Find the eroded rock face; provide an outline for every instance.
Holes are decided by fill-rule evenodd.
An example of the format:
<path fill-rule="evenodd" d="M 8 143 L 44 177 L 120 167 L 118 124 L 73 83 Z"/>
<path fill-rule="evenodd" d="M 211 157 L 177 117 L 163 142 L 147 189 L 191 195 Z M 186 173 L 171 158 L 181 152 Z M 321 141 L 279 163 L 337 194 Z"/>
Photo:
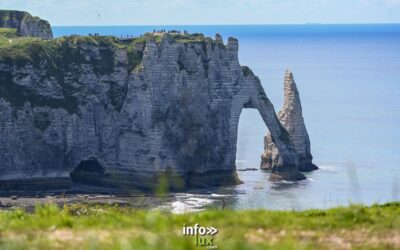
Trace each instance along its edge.
<path fill-rule="evenodd" d="M 278 118 L 281 123 L 288 133 L 290 140 L 293 144 L 298 155 L 299 160 L 298 167 L 299 171 L 311 171 L 319 168 L 311 162 L 313 158 L 311 154 L 309 136 L 303 119 L 302 110 L 299 93 L 292 73 L 288 69 L 285 73 L 284 86 L 284 104 L 282 109 L 278 114 Z M 261 169 L 273 169 L 275 163 L 279 157 L 279 152 L 271 135 L 268 133 L 264 139 L 264 144 L 265 150 L 262 156 Z"/>
<path fill-rule="evenodd" d="M 104 41 L 95 44 L 74 38 L 64 38 L 54 56 L 39 51 L 34 62 L 11 59 L 0 62 L 0 182 L 20 183 L 25 180 L 61 178 L 65 179 L 72 176 L 73 180 L 105 186 L 152 188 L 166 178 L 171 188 L 198 187 L 225 185 L 238 183 L 235 166 L 237 136 L 239 117 L 243 108 L 257 108 L 271 133 L 279 154 L 272 165 L 274 175 L 284 179 L 305 178 L 297 171 L 298 155 L 285 130 L 277 119 L 273 106 L 267 97 L 258 79 L 249 68 L 240 66 L 238 59 L 238 41 L 230 37 L 226 46 L 220 36 L 215 40 L 207 39 L 188 42 L 178 40 L 166 33 L 159 44 L 150 36 L 132 51 L 120 45 L 115 46 Z"/>
<path fill-rule="evenodd" d="M 39 37 L 45 39 L 50 39 L 53 37 L 51 28 L 48 22 L 37 17 L 32 17 L 29 13 L 22 11 L 14 11 L 0 10 L 0 28 L 13 28 L 17 30 L 17 36 L 24 36 Z"/>

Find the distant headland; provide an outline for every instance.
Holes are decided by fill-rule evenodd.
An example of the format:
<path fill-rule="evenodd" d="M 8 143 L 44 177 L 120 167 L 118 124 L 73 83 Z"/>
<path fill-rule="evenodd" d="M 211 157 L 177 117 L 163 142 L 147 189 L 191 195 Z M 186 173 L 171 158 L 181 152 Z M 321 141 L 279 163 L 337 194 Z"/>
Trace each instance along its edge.
<path fill-rule="evenodd" d="M 47 21 L 43 20 L 38 17 L 34 17 L 30 14 L 24 11 L 4 10 L 0 10 L 0 28 L 10 28 L 16 30 L 16 35 L 20 36 L 33 37 L 39 37 L 45 39 L 49 39 L 53 38 L 52 31 L 50 25 Z"/>

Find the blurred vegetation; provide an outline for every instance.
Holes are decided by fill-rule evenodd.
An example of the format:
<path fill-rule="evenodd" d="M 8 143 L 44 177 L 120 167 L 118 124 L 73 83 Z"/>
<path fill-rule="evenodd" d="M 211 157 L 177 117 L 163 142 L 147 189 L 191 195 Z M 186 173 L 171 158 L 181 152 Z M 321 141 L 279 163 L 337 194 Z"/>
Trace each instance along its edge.
<path fill-rule="evenodd" d="M 219 232 L 214 236 L 214 242 L 218 249 L 333 249 L 400 249 L 400 203 L 390 203 L 385 205 L 375 205 L 367 207 L 357 205 L 326 210 L 310 210 L 298 212 L 292 211 L 278 211 L 256 210 L 249 211 L 217 210 L 207 210 L 202 212 L 177 215 L 162 211 L 155 210 L 147 211 L 111 205 L 93 205 L 79 204 L 65 205 L 61 209 L 55 205 L 38 205 L 32 214 L 22 210 L 0 211 L 0 249 L 201 249 L 206 247 L 195 246 L 193 237 L 182 235 L 182 225 L 192 226 L 197 223 L 203 226 L 211 226 L 217 228 Z"/>
<path fill-rule="evenodd" d="M 17 30 L 12 28 L 0 28 L 0 38 L 15 38 L 17 35 Z"/>

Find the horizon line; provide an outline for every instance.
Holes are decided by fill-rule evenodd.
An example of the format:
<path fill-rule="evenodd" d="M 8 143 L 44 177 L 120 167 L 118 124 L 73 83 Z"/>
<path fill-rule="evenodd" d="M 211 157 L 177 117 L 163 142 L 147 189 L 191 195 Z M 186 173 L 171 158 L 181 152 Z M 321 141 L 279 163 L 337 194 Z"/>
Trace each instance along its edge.
<path fill-rule="evenodd" d="M 290 23 L 284 24 L 286 23 L 274 24 L 113 24 L 107 25 L 109 24 L 101 25 L 91 25 L 93 24 L 85 25 L 50 25 L 53 27 L 104 27 L 127 26 L 277 26 L 300 25 L 304 25 L 315 26 L 322 25 L 320 26 L 327 25 L 400 25 L 400 21 L 399 23 L 323 23 L 311 22 L 309 23 Z"/>

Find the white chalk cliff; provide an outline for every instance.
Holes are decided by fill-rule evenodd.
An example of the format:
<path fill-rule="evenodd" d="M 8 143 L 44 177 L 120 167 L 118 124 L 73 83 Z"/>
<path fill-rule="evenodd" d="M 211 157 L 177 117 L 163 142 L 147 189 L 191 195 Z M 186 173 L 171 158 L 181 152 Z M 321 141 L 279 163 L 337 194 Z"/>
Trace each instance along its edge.
<path fill-rule="evenodd" d="M 292 140 L 285 128 L 278 120 L 273 106 L 267 97 L 257 76 L 248 68 L 239 64 L 238 55 L 238 41 L 230 37 L 226 45 L 218 34 L 215 40 L 199 34 L 151 33 L 138 38 L 123 40 L 112 37 L 88 37 L 70 36 L 37 43 L 27 44 L 22 53 L 12 53 L 14 49 L 20 52 L 21 48 L 11 48 L 0 53 L 0 188 L 6 190 L 11 187 L 17 187 L 23 183 L 56 186 L 65 181 L 83 182 L 102 186 L 152 188 L 166 178 L 171 188 L 199 187 L 238 184 L 235 164 L 238 123 L 242 108 L 253 108 L 259 111 L 273 139 L 276 153 L 270 167 L 273 171 L 271 178 L 296 180 L 305 178 L 298 170 L 300 151 L 296 151 L 297 140 Z"/>

